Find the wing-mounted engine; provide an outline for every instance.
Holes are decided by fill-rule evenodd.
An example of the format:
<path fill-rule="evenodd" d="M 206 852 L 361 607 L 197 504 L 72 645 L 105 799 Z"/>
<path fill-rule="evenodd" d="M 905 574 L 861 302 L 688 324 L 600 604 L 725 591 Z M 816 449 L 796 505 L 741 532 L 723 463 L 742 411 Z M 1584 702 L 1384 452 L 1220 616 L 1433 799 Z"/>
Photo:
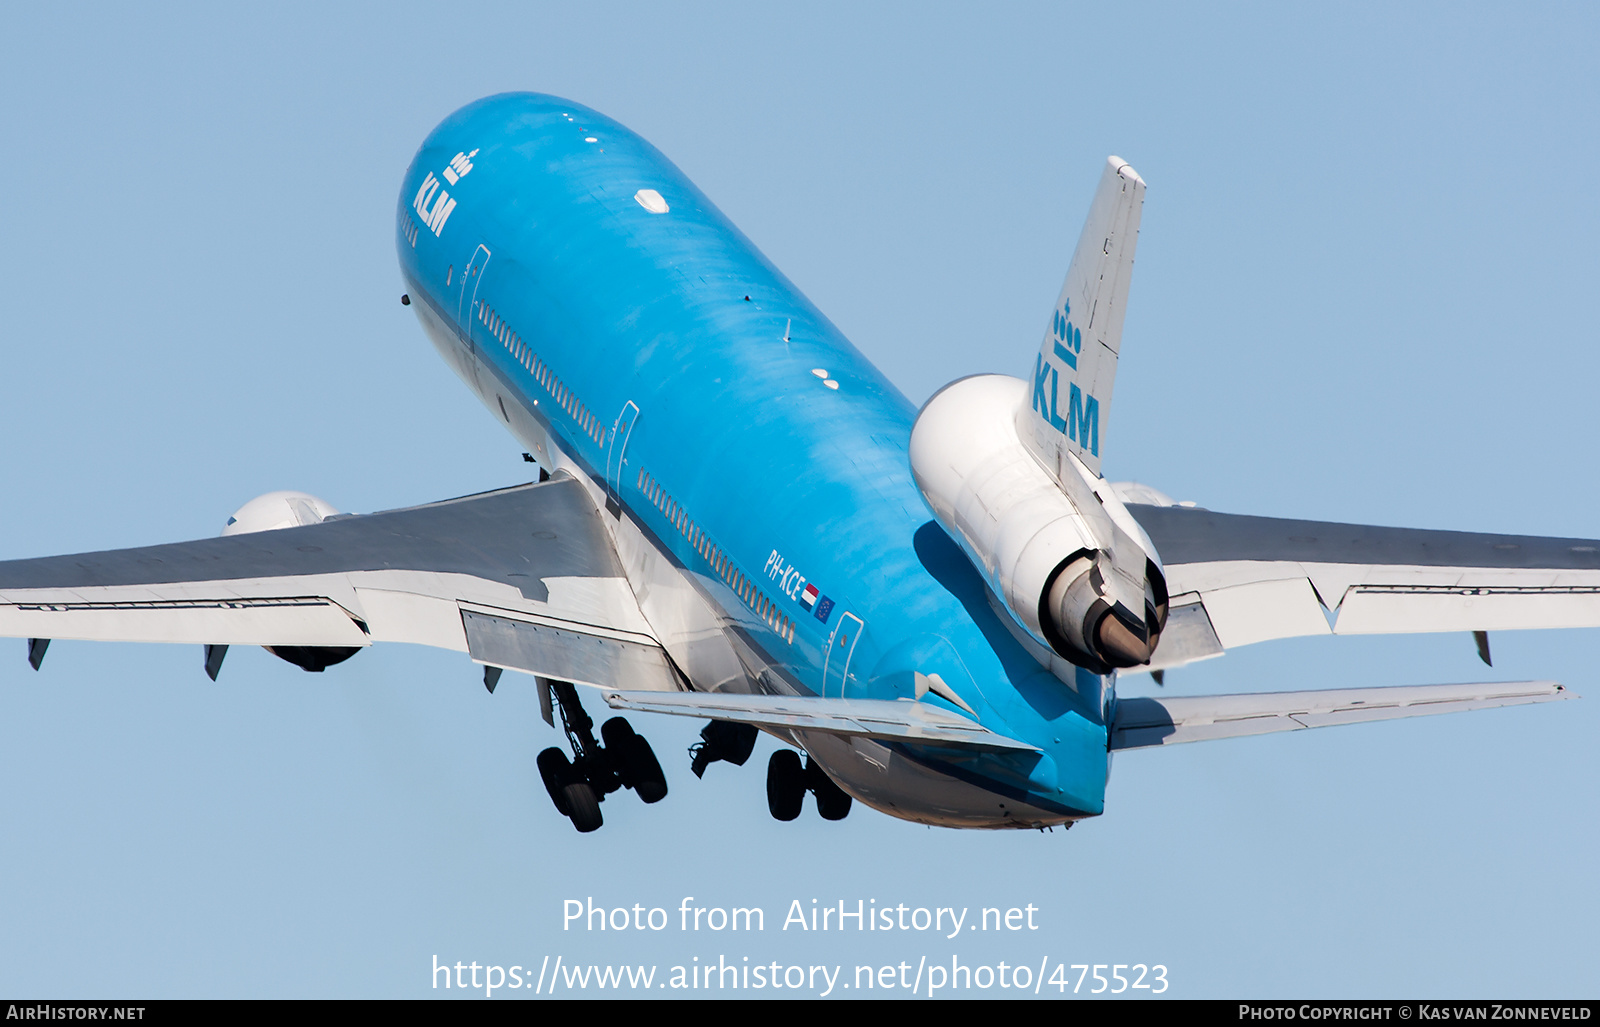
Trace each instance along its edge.
<path fill-rule="evenodd" d="M 308 493 L 293 491 L 278 491 L 264 494 L 251 500 L 229 517 L 221 533 L 226 536 L 316 524 L 339 513 L 335 507 Z"/>
<path fill-rule="evenodd" d="M 227 536 L 313 525 L 338 515 L 338 510 L 319 498 L 303 492 L 278 491 L 257 496 L 230 516 L 221 534 Z M 264 646 L 268 652 L 307 671 L 318 672 L 349 659 L 360 647 L 297 645 Z M 227 647 L 207 645 L 206 671 L 214 681 Z"/>
<path fill-rule="evenodd" d="M 915 480 L 939 523 L 958 542 L 1018 624 L 1034 638 L 1069 661 L 1099 673 L 1144 664 L 1155 650 L 1167 615 L 1167 584 L 1153 545 L 1108 484 L 1066 453 L 1060 479 L 1046 470 L 1018 436 L 1016 415 L 1028 402 L 1029 383 L 1008 376 L 988 375 L 959 380 L 944 388 L 925 405 L 913 428 L 909 453 Z"/>

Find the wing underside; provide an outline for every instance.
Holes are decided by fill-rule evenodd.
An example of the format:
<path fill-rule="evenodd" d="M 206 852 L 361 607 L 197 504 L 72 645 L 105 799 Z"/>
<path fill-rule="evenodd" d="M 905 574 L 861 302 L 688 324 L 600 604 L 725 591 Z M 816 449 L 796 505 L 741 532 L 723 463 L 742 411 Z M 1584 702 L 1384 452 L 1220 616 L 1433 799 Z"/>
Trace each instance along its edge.
<path fill-rule="evenodd" d="M 622 682 L 644 690 L 679 688 L 678 675 L 642 616 L 592 500 L 578 481 L 560 475 L 551 481 L 400 510 L 335 518 L 305 526 L 148 547 L 0 563 L 0 637 L 236 645 L 359 647 L 382 641 L 412 642 L 466 652 L 477 662 L 605 687 Z"/>

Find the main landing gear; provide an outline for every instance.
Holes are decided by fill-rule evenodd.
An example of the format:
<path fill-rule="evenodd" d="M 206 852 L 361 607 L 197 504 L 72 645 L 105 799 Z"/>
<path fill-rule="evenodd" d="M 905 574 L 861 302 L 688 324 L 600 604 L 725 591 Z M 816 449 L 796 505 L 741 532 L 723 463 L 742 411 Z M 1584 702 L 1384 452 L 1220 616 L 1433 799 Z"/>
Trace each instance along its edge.
<path fill-rule="evenodd" d="M 758 736 L 758 730 L 753 725 L 717 720 L 713 720 L 702 729 L 701 740 L 689 748 L 692 758 L 691 769 L 697 778 L 702 778 L 707 767 L 713 762 L 726 761 L 736 766 L 743 766 L 751 755 Z"/>
<path fill-rule="evenodd" d="M 825 820 L 835 821 L 844 819 L 851 809 L 852 799 L 808 756 L 803 765 L 799 754 L 792 750 L 782 749 L 772 754 L 768 764 L 767 791 L 769 810 L 774 818 L 781 821 L 792 821 L 800 815 L 805 794 L 808 790 L 815 796 L 818 813 Z"/>
<path fill-rule="evenodd" d="M 602 826 L 603 820 L 599 805 L 606 795 L 624 787 L 633 789 L 645 803 L 656 803 L 666 796 L 668 787 L 659 764 L 647 740 L 634 732 L 627 720 L 619 716 L 605 721 L 600 730 L 603 743 L 594 737 L 592 719 L 587 715 L 572 683 L 540 680 L 540 687 L 548 690 L 541 705 L 548 703 L 548 693 L 553 693 L 573 756 L 571 760 L 558 746 L 541 751 L 536 761 L 542 779 L 557 810 L 572 821 L 578 832 L 591 832 Z"/>
<path fill-rule="evenodd" d="M 827 821 L 843 820 L 848 814 L 854 801 L 821 768 L 807 757 L 804 763 L 797 752 L 785 748 L 774 753 L 768 762 L 767 793 L 769 810 L 774 818 L 783 821 L 792 821 L 800 815 L 806 793 L 815 795 L 818 812 Z M 752 725 L 713 720 L 701 732 L 701 740 L 691 748 L 693 773 L 700 778 L 711 763 L 723 761 L 742 767 L 752 753 L 759 731 Z"/>

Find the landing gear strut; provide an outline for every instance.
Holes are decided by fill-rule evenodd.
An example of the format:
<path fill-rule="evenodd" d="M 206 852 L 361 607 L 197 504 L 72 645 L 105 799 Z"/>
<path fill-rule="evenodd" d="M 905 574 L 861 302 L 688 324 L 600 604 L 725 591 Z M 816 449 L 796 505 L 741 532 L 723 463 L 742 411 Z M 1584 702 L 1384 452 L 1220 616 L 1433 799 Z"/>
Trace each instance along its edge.
<path fill-rule="evenodd" d="M 842 820 L 849 814 L 853 800 L 808 756 L 804 765 L 798 753 L 785 748 L 774 753 L 769 761 L 767 787 L 769 810 L 774 818 L 781 821 L 792 821 L 800 815 L 805 794 L 809 790 L 815 797 L 819 815 L 830 821 Z"/>
<path fill-rule="evenodd" d="M 599 805 L 606 795 L 624 787 L 633 789 L 645 803 L 659 802 L 669 791 L 662 770 L 647 740 L 636 733 L 624 717 L 612 717 L 601 726 L 602 742 L 594 737 L 594 721 L 586 714 L 573 684 L 539 679 L 540 689 L 547 689 L 542 706 L 553 696 L 573 755 L 571 759 L 558 747 L 547 748 L 536 759 L 541 777 L 557 811 L 571 819 L 578 832 L 588 833 L 597 829 L 604 823 Z"/>

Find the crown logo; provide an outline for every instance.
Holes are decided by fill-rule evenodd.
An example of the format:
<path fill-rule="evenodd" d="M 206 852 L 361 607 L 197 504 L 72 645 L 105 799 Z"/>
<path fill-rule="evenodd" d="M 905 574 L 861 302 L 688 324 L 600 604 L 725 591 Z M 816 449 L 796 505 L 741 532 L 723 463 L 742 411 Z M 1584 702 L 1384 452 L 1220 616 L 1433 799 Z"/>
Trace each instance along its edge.
<path fill-rule="evenodd" d="M 1069 320 L 1070 310 L 1070 303 L 1064 303 L 1061 309 L 1054 313 L 1052 329 L 1052 345 L 1055 356 L 1073 369 L 1077 369 L 1077 358 L 1082 346 L 1081 330 L 1074 327 Z"/>

